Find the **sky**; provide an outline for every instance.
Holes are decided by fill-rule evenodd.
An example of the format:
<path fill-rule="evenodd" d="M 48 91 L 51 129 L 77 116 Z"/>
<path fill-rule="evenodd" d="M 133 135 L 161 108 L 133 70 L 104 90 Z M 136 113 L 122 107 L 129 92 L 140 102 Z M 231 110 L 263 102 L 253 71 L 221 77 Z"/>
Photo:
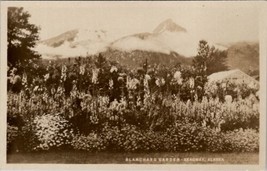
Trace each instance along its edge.
<path fill-rule="evenodd" d="M 213 2 L 154 2 L 150 1 L 142 2 L 114 2 L 73 2 L 23 2 L 17 6 L 23 6 L 31 15 L 30 22 L 41 27 L 40 36 L 41 40 L 47 39 L 73 29 L 79 28 L 98 29 L 102 29 L 112 33 L 114 38 L 124 36 L 135 33 L 146 32 L 151 32 L 163 21 L 170 18 L 177 24 L 187 29 L 188 32 L 200 39 L 208 39 L 220 43 L 243 41 L 258 41 L 259 37 L 259 13 L 258 4 L 253 3 Z"/>

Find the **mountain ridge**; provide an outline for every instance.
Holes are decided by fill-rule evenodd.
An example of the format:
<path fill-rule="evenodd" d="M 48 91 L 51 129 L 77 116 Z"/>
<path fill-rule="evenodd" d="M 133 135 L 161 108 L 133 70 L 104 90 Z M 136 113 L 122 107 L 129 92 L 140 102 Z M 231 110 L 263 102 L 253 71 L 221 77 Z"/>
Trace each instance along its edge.
<path fill-rule="evenodd" d="M 67 57 L 88 56 L 101 53 L 108 57 L 111 60 L 116 60 L 130 67 L 139 65 L 143 60 L 141 56 L 144 58 L 148 57 L 152 63 L 163 63 L 168 65 L 172 62 L 181 62 L 187 64 L 191 60 L 194 55 L 186 55 L 187 51 L 191 52 L 192 48 L 197 49 L 197 42 L 192 45 L 192 40 L 188 40 L 188 33 L 186 29 L 174 23 L 171 19 L 167 19 L 159 24 L 154 30 L 153 32 L 142 32 L 124 36 L 115 40 L 108 40 L 109 32 L 104 30 L 76 29 L 65 32 L 59 35 L 40 42 L 44 48 L 49 48 L 44 50 L 43 56 L 51 57 L 49 59 Z M 223 43 L 217 43 L 216 46 L 222 47 L 222 49 L 227 51 L 228 55 L 226 63 L 229 67 L 229 69 L 234 69 L 238 68 L 247 73 L 251 72 L 258 73 L 259 67 L 259 43 L 255 42 L 239 41 L 241 42 Z M 174 51 L 174 48 L 178 49 L 178 51 Z M 191 50 L 186 48 L 191 47 Z M 190 60 L 185 59 L 190 57 Z"/>

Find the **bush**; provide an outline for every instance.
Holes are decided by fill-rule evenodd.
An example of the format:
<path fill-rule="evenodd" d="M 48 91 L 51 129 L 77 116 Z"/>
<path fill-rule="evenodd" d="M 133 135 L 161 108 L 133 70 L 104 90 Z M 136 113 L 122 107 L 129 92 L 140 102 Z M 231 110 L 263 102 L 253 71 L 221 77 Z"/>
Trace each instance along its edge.
<path fill-rule="evenodd" d="M 203 126 L 195 122 L 192 122 L 184 121 L 182 122 L 177 122 L 175 127 L 168 129 L 167 133 L 168 135 L 167 140 L 165 137 L 165 148 L 169 151 L 177 151 L 181 152 L 194 151 L 222 151 L 222 134 L 214 129 L 212 129 L 209 127 Z"/>
<path fill-rule="evenodd" d="M 123 138 L 119 145 L 121 145 L 123 150 L 128 152 L 141 151 L 146 150 L 150 144 L 148 143 L 146 143 L 146 138 L 142 132 L 136 128 L 136 126 L 126 124 L 121 130 L 121 133 Z"/>
<path fill-rule="evenodd" d="M 71 142 L 72 147 L 77 150 L 83 150 L 92 152 L 99 151 L 104 151 L 102 150 L 106 149 L 106 143 L 105 143 L 103 138 L 97 134 L 95 133 L 91 133 L 88 135 L 87 136 L 78 134 L 74 136 L 73 140 Z"/>
<path fill-rule="evenodd" d="M 7 150 L 9 151 L 14 149 L 14 142 L 18 135 L 18 127 L 12 126 L 11 127 L 8 123 L 7 128 Z"/>
<path fill-rule="evenodd" d="M 224 134 L 224 150 L 228 152 L 258 152 L 259 148 L 259 133 L 252 129 L 248 129 L 244 130 L 242 129 L 238 129 L 240 130 L 236 130 L 228 132 Z"/>
<path fill-rule="evenodd" d="M 156 132 L 149 130 L 148 131 L 144 133 L 145 138 L 144 147 L 144 151 L 154 152 L 167 151 L 168 151 L 169 148 L 168 147 L 166 144 L 169 142 L 170 138 L 166 133 L 160 132 Z"/>
<path fill-rule="evenodd" d="M 16 143 L 19 149 L 19 151 L 28 151 L 26 152 L 34 151 L 39 144 L 41 143 L 37 135 L 36 134 L 36 127 L 32 121 L 28 121 L 22 128 L 22 130 L 20 132 L 17 140 Z"/>
<path fill-rule="evenodd" d="M 53 114 L 46 114 L 44 115 L 38 116 L 34 119 L 33 123 L 35 126 L 35 128 L 34 132 L 40 142 L 40 144 L 33 149 L 36 150 L 40 149 L 44 150 L 47 150 L 54 147 L 59 147 L 63 145 L 67 145 L 71 143 L 70 142 L 73 136 L 73 131 L 74 130 L 70 129 L 70 125 L 66 119 L 64 119 L 64 117 L 59 114 L 51 115 Z"/>

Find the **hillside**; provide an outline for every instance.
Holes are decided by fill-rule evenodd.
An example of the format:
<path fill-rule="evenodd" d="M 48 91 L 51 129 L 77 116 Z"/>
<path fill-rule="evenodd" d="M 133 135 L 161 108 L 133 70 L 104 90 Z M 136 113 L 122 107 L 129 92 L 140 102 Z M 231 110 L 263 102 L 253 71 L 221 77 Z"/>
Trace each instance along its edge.
<path fill-rule="evenodd" d="M 237 43 L 231 44 L 227 50 L 228 54 L 227 63 L 229 67 L 229 69 L 239 69 L 249 74 L 251 72 L 255 72 L 251 74 L 254 75 L 259 75 L 259 43 L 239 42 Z"/>
<path fill-rule="evenodd" d="M 108 50 L 102 53 L 101 54 L 106 58 L 111 61 L 114 61 L 119 63 L 120 65 L 125 66 L 132 69 L 141 66 L 147 59 L 148 64 L 151 65 L 155 64 L 159 64 L 167 66 L 172 66 L 178 63 L 181 63 L 187 65 L 191 64 L 192 60 L 192 58 L 187 58 L 182 56 L 175 52 L 171 52 L 170 54 L 161 53 L 157 52 L 152 52 L 139 50 L 135 50 L 130 52 L 117 50 L 112 49 L 108 49 Z"/>
<path fill-rule="evenodd" d="M 55 48 L 61 46 L 65 41 L 70 42 L 74 41 L 74 40 L 78 33 L 78 31 L 76 28 L 75 30 L 71 30 L 61 34 L 57 36 L 46 40 L 40 41 L 40 44 L 42 44 L 46 45 L 50 47 L 54 47 Z"/>

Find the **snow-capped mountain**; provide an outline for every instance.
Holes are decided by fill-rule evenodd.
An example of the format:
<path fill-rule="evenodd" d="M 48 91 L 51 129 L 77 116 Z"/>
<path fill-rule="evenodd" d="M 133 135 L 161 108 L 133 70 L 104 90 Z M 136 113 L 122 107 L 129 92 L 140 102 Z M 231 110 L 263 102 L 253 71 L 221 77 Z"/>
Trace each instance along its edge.
<path fill-rule="evenodd" d="M 188 33 L 186 29 L 178 25 L 173 21 L 171 19 L 167 19 L 161 23 L 155 28 L 153 32 L 139 33 L 122 37 L 118 39 L 114 39 L 109 35 L 107 31 L 103 30 L 78 29 L 69 31 L 57 36 L 40 42 L 36 49 L 45 58 L 53 56 L 64 57 L 86 56 L 95 54 L 106 51 L 108 47 L 115 50 L 118 50 L 130 52 L 136 50 L 156 52 L 168 54 L 175 52 L 181 55 L 186 56 L 194 56 L 196 51 L 198 40 L 192 40 L 192 36 Z"/>
<path fill-rule="evenodd" d="M 123 64 L 135 66 L 140 65 L 145 58 L 152 63 L 175 63 L 173 61 L 185 63 L 191 62 L 185 57 L 191 57 L 197 54 L 198 41 L 202 39 L 198 35 L 194 35 L 188 30 L 177 24 L 172 19 L 167 19 L 161 23 L 151 32 L 138 33 L 121 37 L 111 35 L 115 33 L 108 32 L 104 30 L 80 29 L 71 30 L 52 38 L 40 42 L 36 48 L 37 51 L 41 54 L 43 58 L 47 58 L 51 59 L 68 57 L 87 56 L 103 53 L 108 58 Z M 226 44 L 218 44 L 207 39 L 210 45 L 213 45 L 217 48 L 223 50 L 227 50 L 228 54 L 228 58 L 227 63 L 230 68 L 238 68 L 246 72 L 248 69 L 248 65 L 251 68 L 258 68 L 258 60 L 259 53 L 257 47 L 257 45 L 244 43 Z"/>
<path fill-rule="evenodd" d="M 167 19 L 161 23 L 156 27 L 152 33 L 141 33 L 127 36 L 117 40 L 112 43 L 111 46 L 114 49 L 126 51 L 141 50 L 147 51 L 158 52 L 168 54 L 175 52 L 181 55 L 189 57 L 196 54 L 197 45 L 199 40 L 198 40 L 193 36 L 188 33 L 186 29 L 178 25 L 173 21 L 171 19 Z"/>
<path fill-rule="evenodd" d="M 98 30 L 80 29 L 76 29 L 74 30 L 68 31 L 58 36 L 40 42 L 36 48 L 37 51 L 41 54 L 42 54 L 43 58 L 47 58 L 55 56 L 64 57 L 68 57 L 85 56 L 99 53 L 105 51 L 109 44 L 108 38 L 107 31 L 103 30 Z"/>

